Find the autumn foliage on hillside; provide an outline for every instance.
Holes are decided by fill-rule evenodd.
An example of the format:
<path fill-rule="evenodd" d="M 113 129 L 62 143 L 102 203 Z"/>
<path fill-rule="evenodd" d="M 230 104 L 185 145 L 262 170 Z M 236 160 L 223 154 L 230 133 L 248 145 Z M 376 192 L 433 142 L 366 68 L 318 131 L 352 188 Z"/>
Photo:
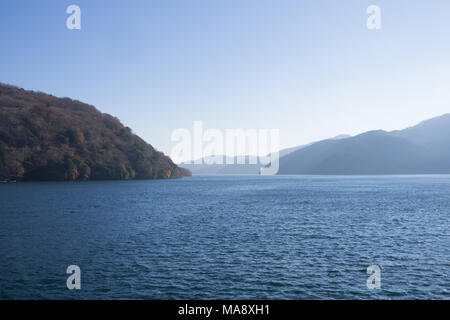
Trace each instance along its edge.
<path fill-rule="evenodd" d="M 176 178 L 190 174 L 187 170 L 180 168 L 172 162 L 170 158 L 155 149 L 122 125 L 118 119 L 98 111 L 95 107 L 67 98 L 59 98 L 43 93 L 28 91 L 11 86 L 0 84 L 0 180 L 62 181 L 67 180 L 111 180 Z"/>

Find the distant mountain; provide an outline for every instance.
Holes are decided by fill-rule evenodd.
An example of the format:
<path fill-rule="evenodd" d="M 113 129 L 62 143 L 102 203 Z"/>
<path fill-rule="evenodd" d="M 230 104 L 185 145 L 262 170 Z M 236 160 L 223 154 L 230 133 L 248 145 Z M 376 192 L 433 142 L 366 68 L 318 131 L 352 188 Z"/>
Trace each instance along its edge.
<path fill-rule="evenodd" d="M 389 174 L 429 174 L 450 173 L 450 113 L 421 123 L 416 126 L 399 131 L 386 132 L 381 130 L 367 132 L 354 137 L 337 140 L 325 140 L 288 154 L 280 159 L 280 167 L 279 174 L 307 174 L 330 175 Z"/>
<path fill-rule="evenodd" d="M 175 178 L 190 174 L 187 170 L 180 168 L 172 162 L 170 158 L 156 150 L 121 124 L 119 120 L 107 114 L 102 114 L 92 106 L 66 98 L 59 98 L 42 93 L 27 91 L 11 86 L 0 84 L 0 181 L 9 180 L 41 181 L 80 180 L 142 179 Z"/>
<path fill-rule="evenodd" d="M 223 164 L 207 164 L 207 158 L 203 158 L 199 160 L 200 164 L 186 163 L 179 164 L 184 168 L 188 169 L 194 175 L 258 175 L 262 166 L 257 160 L 259 159 L 255 156 L 245 155 L 245 164 L 237 164 L 237 157 L 227 157 L 223 155 L 219 157 L 223 158 Z M 288 148 L 280 150 L 279 155 L 280 158 L 308 146 L 312 145 L 312 142 L 310 144 Z M 340 135 L 330 139 L 341 139 L 351 137 L 348 135 Z M 227 159 L 231 164 L 226 164 Z M 256 162 L 256 164 L 251 164 Z"/>

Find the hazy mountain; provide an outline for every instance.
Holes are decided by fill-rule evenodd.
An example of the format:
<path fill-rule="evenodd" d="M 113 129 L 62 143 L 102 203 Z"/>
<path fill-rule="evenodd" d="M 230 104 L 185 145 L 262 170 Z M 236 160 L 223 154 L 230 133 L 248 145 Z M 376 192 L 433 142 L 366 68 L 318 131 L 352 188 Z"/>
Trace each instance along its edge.
<path fill-rule="evenodd" d="M 174 164 L 169 157 L 156 150 L 121 124 L 119 120 L 107 114 L 102 114 L 92 106 L 66 98 L 58 98 L 42 93 L 27 91 L 11 86 L 0 84 L 0 180 L 92 180 L 177 178 L 190 173 Z"/>
<path fill-rule="evenodd" d="M 258 175 L 262 166 L 257 160 L 258 160 L 256 156 L 245 156 L 245 164 L 237 164 L 237 157 L 227 157 L 222 155 L 220 156 L 223 160 L 223 164 L 207 164 L 207 158 L 200 159 L 201 164 L 183 163 L 179 165 L 191 171 L 193 175 Z M 280 158 L 301 149 L 314 144 L 310 142 L 310 144 L 288 148 L 280 150 L 279 155 Z M 348 135 L 340 135 L 330 139 L 341 139 L 351 137 Z M 226 164 L 227 159 L 233 164 Z M 250 162 L 255 163 L 257 164 L 250 164 Z"/>
<path fill-rule="evenodd" d="M 346 139 L 322 141 L 292 153 L 280 159 L 280 167 L 279 174 L 305 174 L 342 175 L 347 174 L 351 175 L 360 174 L 421 174 L 450 173 L 450 115 L 448 114 L 421 123 L 416 126 L 399 131 L 386 132 L 381 130 L 368 132 Z"/>

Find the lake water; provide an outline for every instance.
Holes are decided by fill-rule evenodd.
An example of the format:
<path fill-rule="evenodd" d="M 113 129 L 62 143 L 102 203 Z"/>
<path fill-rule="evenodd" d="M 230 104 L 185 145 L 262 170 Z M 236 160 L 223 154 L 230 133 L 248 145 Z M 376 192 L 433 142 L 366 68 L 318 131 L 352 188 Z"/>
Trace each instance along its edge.
<path fill-rule="evenodd" d="M 407 299 L 450 299 L 450 176 L 360 177 L 256 177 L 196 177 L 177 180 L 67 183 L 32 183 L 0 184 L 0 298 L 5 299 L 90 299 Z M 81 269 L 81 290 L 68 290 L 66 286 L 68 265 L 78 265 Z M 369 265 L 379 265 L 381 269 L 381 290 L 369 290 L 366 285 Z"/>

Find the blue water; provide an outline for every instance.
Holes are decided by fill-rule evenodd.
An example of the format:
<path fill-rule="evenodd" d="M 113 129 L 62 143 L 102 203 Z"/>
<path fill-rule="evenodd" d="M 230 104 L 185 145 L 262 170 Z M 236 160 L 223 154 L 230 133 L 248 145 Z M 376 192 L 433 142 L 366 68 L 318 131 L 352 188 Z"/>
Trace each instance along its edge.
<path fill-rule="evenodd" d="M 0 299 L 86 299 L 90 298 L 101 299 L 450 299 L 450 176 L 409 176 L 405 177 L 197 177 L 178 180 L 68 183 L 32 183 L 0 184 Z M 81 290 L 68 290 L 66 286 L 66 267 L 77 264 L 81 269 Z M 381 269 L 381 290 L 369 290 L 366 285 L 368 265 L 379 265 Z"/>

